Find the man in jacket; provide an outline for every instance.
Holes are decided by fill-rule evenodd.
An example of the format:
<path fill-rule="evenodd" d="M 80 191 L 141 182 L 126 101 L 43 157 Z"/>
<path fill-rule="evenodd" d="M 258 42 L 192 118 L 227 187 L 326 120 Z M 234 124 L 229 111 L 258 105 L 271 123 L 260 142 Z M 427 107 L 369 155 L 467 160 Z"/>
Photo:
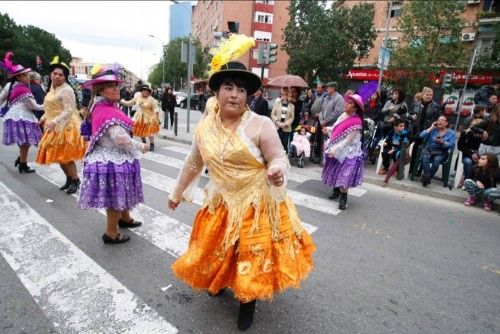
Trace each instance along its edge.
<path fill-rule="evenodd" d="M 261 86 L 254 94 L 254 96 L 250 104 L 250 109 L 256 113 L 263 116 L 270 117 L 269 105 L 267 100 L 262 96 L 263 89 Z"/>

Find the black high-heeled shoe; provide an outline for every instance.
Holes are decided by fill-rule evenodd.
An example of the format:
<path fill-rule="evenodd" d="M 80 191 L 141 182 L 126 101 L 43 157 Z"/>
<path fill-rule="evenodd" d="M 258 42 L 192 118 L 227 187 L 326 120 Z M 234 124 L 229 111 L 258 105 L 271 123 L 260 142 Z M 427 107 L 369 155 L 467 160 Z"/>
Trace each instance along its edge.
<path fill-rule="evenodd" d="M 30 168 L 27 164 L 26 162 L 19 162 L 19 164 L 18 169 L 21 174 L 24 173 L 34 173 L 35 171 L 35 170 Z"/>
<path fill-rule="evenodd" d="M 61 190 L 67 190 L 70 186 L 72 181 L 71 177 L 67 176 L 66 179 L 66 180 L 65 184 L 58 188 Z"/>
<path fill-rule="evenodd" d="M 17 167 L 20 163 L 20 157 L 18 157 L 15 161 L 15 167 Z"/>
<path fill-rule="evenodd" d="M 70 185 L 67 190 L 66 193 L 72 195 L 70 194 L 76 193 L 79 188 L 80 184 L 80 180 L 78 179 L 74 180 L 72 180 Z"/>
<path fill-rule="evenodd" d="M 256 301 L 254 299 L 253 301 L 246 303 L 241 303 L 240 301 L 240 308 L 237 322 L 237 326 L 239 330 L 243 331 L 247 329 L 252 325 L 255 308 Z"/>

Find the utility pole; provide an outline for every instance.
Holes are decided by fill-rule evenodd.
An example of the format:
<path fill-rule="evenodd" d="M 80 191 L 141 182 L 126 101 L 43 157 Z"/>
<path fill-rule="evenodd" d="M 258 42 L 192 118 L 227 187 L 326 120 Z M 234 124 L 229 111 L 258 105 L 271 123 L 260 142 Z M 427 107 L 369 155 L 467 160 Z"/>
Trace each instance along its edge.
<path fill-rule="evenodd" d="M 478 46 L 476 45 L 472 54 L 469 65 L 467 73 L 464 84 L 464 86 L 460 95 L 459 102 L 457 103 L 456 112 L 457 116 L 455 125 L 454 129 L 456 133 L 458 127 L 460 116 L 460 109 L 462 105 L 464 97 L 471 74 L 478 51 Z"/>
<path fill-rule="evenodd" d="M 379 52 L 385 52 L 387 46 L 388 34 L 390 26 L 391 13 L 392 9 L 392 0 L 388 0 L 388 10 L 386 23 L 386 27 L 383 41 L 381 50 Z M 379 57 L 379 59 L 381 59 L 379 66 L 379 74 L 377 90 L 379 93 L 381 90 L 381 86 L 383 74 L 384 71 L 383 66 L 385 54 L 384 53 L 384 57 Z"/>
<path fill-rule="evenodd" d="M 188 69 L 186 85 L 187 85 L 187 101 L 186 105 L 187 109 L 187 134 L 190 130 L 190 114 L 191 102 L 190 104 L 191 96 L 191 80 L 193 73 L 193 65 L 196 61 L 196 51 L 195 47 L 191 43 L 191 35 L 190 33 L 187 43 L 185 42 L 182 43 L 181 56 L 181 62 L 187 63 Z"/>

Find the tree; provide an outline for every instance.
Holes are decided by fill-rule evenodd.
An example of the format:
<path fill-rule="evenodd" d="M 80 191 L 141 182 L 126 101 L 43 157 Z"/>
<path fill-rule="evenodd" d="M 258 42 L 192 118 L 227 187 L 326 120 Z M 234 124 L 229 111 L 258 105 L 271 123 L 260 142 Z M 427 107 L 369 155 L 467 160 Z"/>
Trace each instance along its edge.
<path fill-rule="evenodd" d="M 0 39 L 2 42 L 0 45 L 0 56 L 2 59 L 7 51 L 11 51 L 15 54 L 13 58 L 14 63 L 19 63 L 26 67 L 30 67 L 36 70 L 36 55 L 42 58 L 42 65 L 41 74 L 48 74 L 49 64 L 53 56 L 59 55 L 61 60 L 68 64 L 71 60 L 71 52 L 62 46 L 62 42 L 53 34 L 34 26 L 22 26 L 18 25 L 6 14 L 0 14 Z"/>
<path fill-rule="evenodd" d="M 402 80 L 398 83 L 408 92 L 417 92 L 424 86 L 431 85 L 432 74 L 441 69 L 466 67 L 468 57 L 460 40 L 461 33 L 465 23 L 460 14 L 464 8 L 464 4 L 455 0 L 428 0 L 426 1 L 408 1 L 403 7 L 398 27 L 402 32 L 402 39 L 393 53 L 390 65 L 390 70 L 401 71 Z"/>
<path fill-rule="evenodd" d="M 481 54 L 478 58 L 474 68 L 479 71 L 500 71 L 500 23 L 497 22 L 491 27 L 496 37 L 493 43 L 491 53 L 485 54 Z"/>
<path fill-rule="evenodd" d="M 159 86 L 162 78 L 163 62 L 165 63 L 165 81 L 170 83 L 176 87 L 181 87 L 181 82 L 185 83 L 187 76 L 187 64 L 181 62 L 181 48 L 182 42 L 187 42 L 189 38 L 177 38 L 170 41 L 164 48 L 162 60 L 154 66 L 148 78 L 148 81 L 155 85 Z M 196 49 L 196 64 L 193 65 L 193 76 L 198 77 L 203 77 L 207 68 L 210 57 L 208 53 L 208 48 L 203 48 L 200 43 L 196 38 L 192 43 Z"/>
<path fill-rule="evenodd" d="M 289 10 L 290 19 L 284 30 L 284 36 L 285 42 L 282 49 L 289 54 L 288 72 L 304 77 L 311 84 L 317 76 L 325 82 L 332 80 L 337 80 L 353 66 L 355 59 L 365 57 L 373 46 L 373 42 L 376 36 L 373 27 L 374 8 L 372 4 L 363 3 L 349 8 L 332 6 L 331 8 L 326 8 L 326 1 L 291 0 Z"/>

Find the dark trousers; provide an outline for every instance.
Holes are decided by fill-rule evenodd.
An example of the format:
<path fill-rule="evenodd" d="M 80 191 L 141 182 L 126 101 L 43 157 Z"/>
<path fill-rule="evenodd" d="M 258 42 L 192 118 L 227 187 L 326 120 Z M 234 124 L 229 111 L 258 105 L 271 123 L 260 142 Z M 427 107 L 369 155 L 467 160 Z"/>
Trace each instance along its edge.
<path fill-rule="evenodd" d="M 382 162 L 384 170 L 387 171 L 389 170 L 391 160 L 395 162 L 397 159 L 396 160 L 396 155 L 395 153 L 389 154 L 388 151 L 383 151 L 382 154 Z"/>
<path fill-rule="evenodd" d="M 281 129 L 278 129 L 278 134 L 279 136 L 284 149 L 288 154 L 288 149 L 290 136 L 290 132 L 286 132 Z"/>
<path fill-rule="evenodd" d="M 312 138 L 313 144 L 313 154 L 311 156 L 312 159 L 314 155 L 314 158 L 318 159 L 318 161 L 314 161 L 316 164 L 316 162 L 320 162 L 322 158 L 324 141 L 324 134 L 322 133 L 322 129 L 321 125 L 319 121 L 317 121 L 314 126 L 315 126 L 315 133 L 314 133 Z"/>

